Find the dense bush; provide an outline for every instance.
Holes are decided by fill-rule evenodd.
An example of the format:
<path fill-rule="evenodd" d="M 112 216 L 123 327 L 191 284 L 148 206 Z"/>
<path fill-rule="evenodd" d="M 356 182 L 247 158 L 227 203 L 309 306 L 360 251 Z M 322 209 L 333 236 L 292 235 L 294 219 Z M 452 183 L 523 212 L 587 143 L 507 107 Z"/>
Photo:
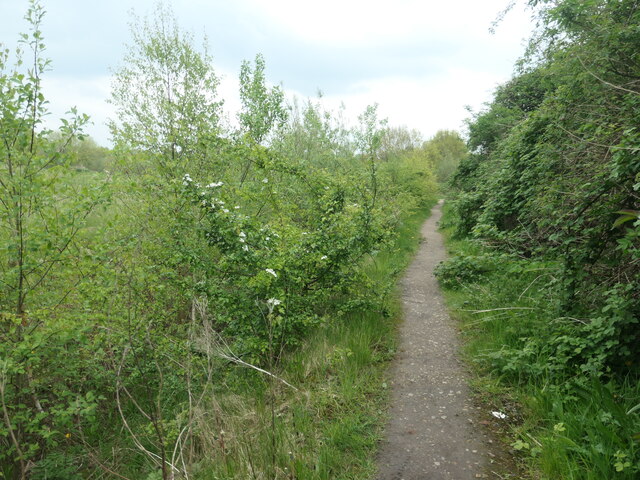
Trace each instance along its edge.
<path fill-rule="evenodd" d="M 470 156 L 461 163 L 451 182 L 454 192 L 448 224 L 453 227 L 454 236 L 506 253 L 502 267 L 479 275 L 477 266 L 465 256 L 451 260 L 441 268 L 441 278 L 448 286 L 455 277 L 463 281 L 472 311 L 485 312 L 472 323 L 487 343 L 480 355 L 482 362 L 506 381 L 521 386 L 530 396 L 539 420 L 542 440 L 537 446 L 522 443 L 533 457 L 542 455 L 539 465 L 551 478 L 636 478 L 639 467 L 637 442 L 630 440 L 639 425 L 635 402 L 639 372 L 640 250 L 640 137 L 637 132 L 640 95 L 640 36 L 640 6 L 634 1 L 596 1 L 550 0 L 528 2 L 534 7 L 541 26 L 515 78 L 498 89 L 491 103 L 469 121 Z M 551 426 L 547 411 L 542 413 L 541 404 L 553 409 Z M 597 417 L 586 419 L 580 410 L 589 410 Z"/>
<path fill-rule="evenodd" d="M 636 129 L 640 91 L 628 79 L 640 74 L 640 65 L 637 61 L 637 39 L 631 26 L 640 14 L 634 2 L 595 2 L 587 4 L 561 1 L 540 3 L 540 17 L 546 27 L 543 33 L 545 49 L 528 64 L 525 71 L 497 91 L 493 102 L 486 111 L 476 115 L 469 123 L 469 143 L 474 152 L 461 166 L 451 182 L 458 191 L 454 202 L 456 231 L 459 236 L 471 235 L 525 256 L 539 255 L 560 260 L 562 264 L 559 316 L 591 317 L 616 326 L 620 323 L 618 315 L 629 316 L 626 326 L 613 328 L 616 344 L 636 364 L 639 356 L 634 318 L 640 314 L 637 211 L 640 207 L 637 154 L 640 150 Z M 573 335 L 591 339 L 593 326 L 587 321 L 583 328 L 573 328 Z M 612 349 L 599 370 L 621 365 Z M 611 308 L 612 296 L 618 298 L 617 308 Z M 586 349 L 582 361 L 591 363 Z M 613 368 L 623 375 L 627 369 Z"/>

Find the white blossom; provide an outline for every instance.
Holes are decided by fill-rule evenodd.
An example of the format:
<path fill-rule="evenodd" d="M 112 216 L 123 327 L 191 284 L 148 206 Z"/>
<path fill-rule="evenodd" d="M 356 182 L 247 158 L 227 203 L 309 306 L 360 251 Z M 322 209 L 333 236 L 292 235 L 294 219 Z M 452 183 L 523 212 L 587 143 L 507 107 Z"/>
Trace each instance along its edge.
<path fill-rule="evenodd" d="M 282 302 L 279 300 L 275 298 L 271 298 L 267 300 L 267 304 L 274 306 L 280 305 Z"/>
<path fill-rule="evenodd" d="M 273 269 L 269 268 L 265 269 L 266 272 L 272 275 L 276 278 L 277 278 L 277 274 L 276 273 Z"/>
<path fill-rule="evenodd" d="M 224 213 L 229 213 L 229 210 L 225 208 L 222 209 Z"/>
<path fill-rule="evenodd" d="M 224 183 L 220 181 L 221 182 L 214 182 L 207 185 L 207 188 L 214 188 L 222 186 Z"/>
<path fill-rule="evenodd" d="M 326 260 L 328 257 L 325 255 L 324 254 L 321 258 L 321 260 Z"/>
<path fill-rule="evenodd" d="M 189 174 L 185 174 L 183 177 L 183 184 L 184 186 L 188 186 L 193 181 Z"/>
<path fill-rule="evenodd" d="M 249 247 L 245 244 L 246 245 L 242 245 L 244 246 L 242 247 L 244 251 L 249 251 Z"/>
<path fill-rule="evenodd" d="M 268 183 L 269 180 L 267 180 L 269 179 L 265 177 L 262 181 L 262 183 L 266 183 L 264 184 Z"/>

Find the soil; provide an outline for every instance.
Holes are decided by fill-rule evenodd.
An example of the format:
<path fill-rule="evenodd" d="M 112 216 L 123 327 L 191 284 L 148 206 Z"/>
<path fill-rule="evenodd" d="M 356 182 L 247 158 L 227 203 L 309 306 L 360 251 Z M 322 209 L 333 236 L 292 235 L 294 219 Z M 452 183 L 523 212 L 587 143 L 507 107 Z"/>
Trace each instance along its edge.
<path fill-rule="evenodd" d="M 442 237 L 437 230 L 437 223 L 441 216 L 442 200 L 422 227 L 423 241 L 402 282 L 402 296 L 404 320 L 401 326 L 398 353 L 390 372 L 392 400 L 385 436 L 378 456 L 379 480 L 461 480 L 481 478 L 506 478 L 492 471 L 495 458 L 502 457 L 504 452 L 492 452 L 500 447 L 492 438 L 491 432 L 485 427 L 488 412 L 474 404 L 468 384 L 469 375 L 458 354 L 460 344 L 455 324 L 449 316 L 436 279 L 433 274 L 434 268 L 447 257 Z"/>

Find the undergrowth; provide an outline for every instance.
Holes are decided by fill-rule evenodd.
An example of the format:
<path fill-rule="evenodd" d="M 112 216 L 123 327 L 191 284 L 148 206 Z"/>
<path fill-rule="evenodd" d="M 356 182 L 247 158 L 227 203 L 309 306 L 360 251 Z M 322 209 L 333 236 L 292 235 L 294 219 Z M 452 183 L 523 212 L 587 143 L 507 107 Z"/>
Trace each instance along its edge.
<path fill-rule="evenodd" d="M 575 326 L 585 327 L 585 319 L 560 316 L 562 297 L 558 294 L 561 263 L 540 258 L 526 258 L 496 251 L 470 239 L 454 240 L 451 229 L 445 228 L 450 258 L 438 268 L 438 277 L 445 290 L 448 303 L 460 323 L 465 341 L 465 354 L 477 373 L 475 385 L 480 395 L 492 403 L 491 408 L 506 414 L 501 430 L 507 432 L 505 441 L 513 453 L 525 466 L 532 478 L 544 480 L 566 479 L 573 480 L 634 479 L 640 475 L 640 385 L 632 373 L 633 365 L 627 365 L 627 374 L 608 373 L 601 367 L 600 358 L 607 353 L 615 336 L 614 321 L 603 326 L 591 319 L 592 335 L 581 339 L 570 335 Z"/>
<path fill-rule="evenodd" d="M 413 215 L 402 224 L 397 240 L 392 247 L 369 258 L 363 266 L 377 301 L 345 313 L 315 330 L 297 349 L 286 354 L 272 372 L 277 378 L 251 370 L 236 367 L 222 379 L 201 422 L 201 437 L 209 438 L 203 463 L 196 469 L 195 478 L 210 479 L 237 479 L 286 478 L 322 480 L 372 478 L 375 472 L 374 457 L 384 424 L 388 393 L 384 372 L 395 351 L 395 328 L 400 312 L 396 285 L 398 277 L 410 260 L 419 240 L 419 228 L 427 214 L 426 209 Z"/>

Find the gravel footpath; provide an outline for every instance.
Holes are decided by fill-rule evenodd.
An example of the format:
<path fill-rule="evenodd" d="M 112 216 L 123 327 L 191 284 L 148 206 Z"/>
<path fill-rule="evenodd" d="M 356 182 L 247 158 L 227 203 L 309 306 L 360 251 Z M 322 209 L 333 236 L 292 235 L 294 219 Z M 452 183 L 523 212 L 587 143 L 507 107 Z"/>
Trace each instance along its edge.
<path fill-rule="evenodd" d="M 458 357 L 459 340 L 456 329 L 446 310 L 433 270 L 446 256 L 442 237 L 437 230 L 437 223 L 441 216 L 442 201 L 433 208 L 431 216 L 422 227 L 423 241 L 402 282 L 404 321 L 400 330 L 399 350 L 390 372 L 390 383 L 392 391 L 392 402 L 389 414 L 390 418 L 378 458 L 379 471 L 378 480 L 462 480 L 491 477 L 485 473 L 489 463 L 488 438 L 477 424 L 476 409 L 470 399 L 465 370 Z"/>

